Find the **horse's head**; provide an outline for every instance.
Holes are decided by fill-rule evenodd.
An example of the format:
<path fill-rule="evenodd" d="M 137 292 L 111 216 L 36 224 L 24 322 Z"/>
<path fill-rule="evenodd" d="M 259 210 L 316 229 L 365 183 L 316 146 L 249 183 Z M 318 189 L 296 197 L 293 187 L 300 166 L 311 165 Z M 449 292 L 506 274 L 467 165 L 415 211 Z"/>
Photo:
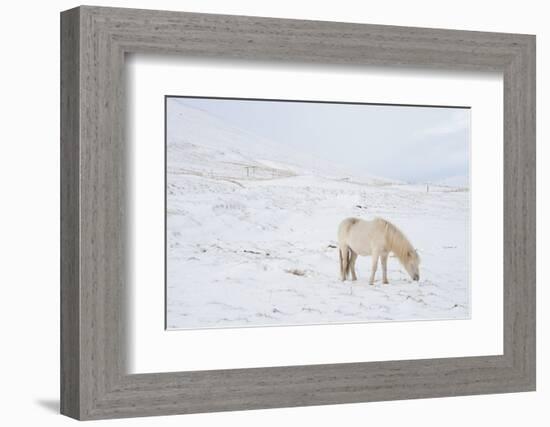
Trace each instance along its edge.
<path fill-rule="evenodd" d="M 412 249 L 407 252 L 405 262 L 403 263 L 405 268 L 413 281 L 418 281 L 420 277 L 419 270 L 420 258 L 416 250 Z"/>

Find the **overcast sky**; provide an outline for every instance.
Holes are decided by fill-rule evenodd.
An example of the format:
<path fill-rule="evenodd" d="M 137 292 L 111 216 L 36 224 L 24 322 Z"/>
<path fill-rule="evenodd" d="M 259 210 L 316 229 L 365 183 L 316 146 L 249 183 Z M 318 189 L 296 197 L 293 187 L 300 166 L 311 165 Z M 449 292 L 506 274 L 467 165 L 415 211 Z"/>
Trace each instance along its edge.
<path fill-rule="evenodd" d="M 469 176 L 470 110 L 462 108 L 449 108 L 312 103 L 186 98 L 181 100 L 188 106 L 201 109 L 242 129 L 305 153 L 313 153 L 319 157 L 368 174 L 411 182 L 436 182 L 447 178 Z"/>

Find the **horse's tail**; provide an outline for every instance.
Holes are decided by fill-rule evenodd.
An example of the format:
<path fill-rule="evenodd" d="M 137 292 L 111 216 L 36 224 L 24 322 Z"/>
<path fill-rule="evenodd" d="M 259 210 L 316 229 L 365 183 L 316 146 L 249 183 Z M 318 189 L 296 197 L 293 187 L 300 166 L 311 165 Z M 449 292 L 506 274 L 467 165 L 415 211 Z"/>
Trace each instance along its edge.
<path fill-rule="evenodd" d="M 347 241 L 350 230 L 355 224 L 359 222 L 359 218 L 346 218 L 339 225 L 337 234 L 338 238 L 339 253 L 340 259 L 340 266 L 341 280 L 344 281 L 348 276 L 351 270 L 351 259 L 352 251 L 350 247 L 348 246 Z"/>
<path fill-rule="evenodd" d="M 342 250 L 339 246 L 339 251 L 338 249 L 339 254 L 339 258 L 340 274 L 342 280 L 345 280 L 344 270 L 342 252 Z"/>
<path fill-rule="evenodd" d="M 345 248 L 339 247 L 340 272 L 341 274 L 341 279 L 342 281 L 346 280 L 350 272 L 351 268 L 350 257 L 351 259 L 351 249 L 347 246 L 343 247 Z"/>
<path fill-rule="evenodd" d="M 346 276 L 347 278 L 350 274 L 351 270 L 351 262 L 352 252 L 351 248 L 348 248 L 347 254 L 348 256 L 346 270 Z"/>

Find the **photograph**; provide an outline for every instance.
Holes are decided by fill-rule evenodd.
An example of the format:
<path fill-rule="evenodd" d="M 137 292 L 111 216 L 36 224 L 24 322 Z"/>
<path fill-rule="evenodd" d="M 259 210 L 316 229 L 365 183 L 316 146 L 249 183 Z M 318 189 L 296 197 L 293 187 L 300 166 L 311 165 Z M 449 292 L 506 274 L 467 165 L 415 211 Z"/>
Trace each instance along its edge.
<path fill-rule="evenodd" d="M 403 105 L 295 100 L 219 98 L 166 95 L 165 100 L 165 206 L 166 330 L 305 325 L 369 322 L 470 319 L 470 107 L 464 106 Z"/>

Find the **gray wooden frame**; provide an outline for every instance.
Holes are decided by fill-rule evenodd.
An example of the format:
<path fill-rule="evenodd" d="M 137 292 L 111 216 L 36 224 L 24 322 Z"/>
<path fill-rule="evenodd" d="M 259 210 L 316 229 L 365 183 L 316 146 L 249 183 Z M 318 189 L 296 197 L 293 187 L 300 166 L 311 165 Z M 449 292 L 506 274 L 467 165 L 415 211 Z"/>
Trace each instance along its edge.
<path fill-rule="evenodd" d="M 535 390 L 535 36 L 525 35 L 262 18 L 83 6 L 61 13 L 61 413 L 79 419 L 93 419 L 328 404 Z M 254 59 L 328 64 L 409 66 L 456 70 L 490 70 L 504 73 L 504 354 L 493 356 L 394 361 L 129 375 L 125 369 L 126 352 L 125 291 L 127 272 L 126 255 L 125 114 L 124 57 L 129 52 L 164 53 L 206 57 Z"/>

